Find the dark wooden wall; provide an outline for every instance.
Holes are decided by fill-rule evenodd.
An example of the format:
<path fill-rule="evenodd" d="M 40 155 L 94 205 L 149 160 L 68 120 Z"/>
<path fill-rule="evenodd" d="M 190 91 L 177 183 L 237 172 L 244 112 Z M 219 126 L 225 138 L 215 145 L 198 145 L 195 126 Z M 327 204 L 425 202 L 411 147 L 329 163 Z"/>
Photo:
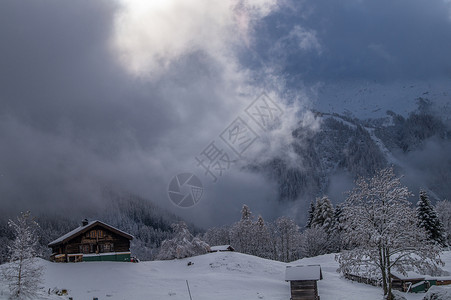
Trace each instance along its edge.
<path fill-rule="evenodd" d="M 84 250 L 80 251 L 80 246 L 89 245 L 89 253 L 102 253 L 102 245 L 108 244 L 109 245 L 113 245 L 113 249 L 108 250 L 104 250 L 103 253 L 114 252 L 126 252 L 130 251 L 130 240 L 107 229 L 101 226 L 95 226 L 86 232 L 79 235 L 75 237 L 67 243 L 54 246 L 52 248 L 53 253 L 64 254 L 69 254 L 82 253 Z M 94 237 L 89 233 L 92 231 L 96 231 L 96 236 Z M 99 237 L 97 234 L 99 231 L 103 231 L 103 235 Z"/>
<path fill-rule="evenodd" d="M 308 280 L 310 281 L 290 281 L 291 295 L 291 299 L 294 300 L 319 300 L 317 286 L 317 281 L 313 280 Z"/>

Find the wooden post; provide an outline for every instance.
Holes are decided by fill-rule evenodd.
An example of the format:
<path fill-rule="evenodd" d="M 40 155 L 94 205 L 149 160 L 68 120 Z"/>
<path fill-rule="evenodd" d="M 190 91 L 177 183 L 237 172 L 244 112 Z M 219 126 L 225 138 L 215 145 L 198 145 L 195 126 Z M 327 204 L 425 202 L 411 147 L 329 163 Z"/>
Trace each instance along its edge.
<path fill-rule="evenodd" d="M 190 298 L 190 300 L 192 300 L 192 299 L 189 286 L 188 281 L 187 279 L 186 282 L 189 294 Z"/>

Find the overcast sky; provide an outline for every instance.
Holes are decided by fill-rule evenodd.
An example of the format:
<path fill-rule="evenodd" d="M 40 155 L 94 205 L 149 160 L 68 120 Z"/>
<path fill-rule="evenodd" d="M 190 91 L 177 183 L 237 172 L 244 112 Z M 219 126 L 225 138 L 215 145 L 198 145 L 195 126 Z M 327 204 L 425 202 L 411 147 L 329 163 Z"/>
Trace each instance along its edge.
<path fill-rule="evenodd" d="M 283 125 L 246 154 L 255 157 L 283 152 L 291 137 L 290 131 L 299 119 L 314 130 L 317 126 L 305 109 L 317 101 L 302 90 L 316 84 L 358 79 L 378 82 L 445 79 L 451 77 L 451 2 L 444 0 L 343 0 L 280 0 L 215 0 L 29 1 L 11 1 L 0 2 L 0 193 L 2 210 L 33 209 L 65 210 L 96 204 L 105 185 L 136 193 L 203 225 L 227 221 L 237 217 L 242 203 L 249 203 L 255 212 L 277 214 L 274 200 L 276 193 L 274 186 L 264 178 L 232 168 L 214 185 L 196 164 L 195 157 L 238 116 L 245 116 L 244 109 L 265 90 L 284 112 Z M 169 202 L 166 193 L 169 180 L 180 172 L 195 172 L 207 187 L 202 201 L 192 209 L 179 210 Z"/>

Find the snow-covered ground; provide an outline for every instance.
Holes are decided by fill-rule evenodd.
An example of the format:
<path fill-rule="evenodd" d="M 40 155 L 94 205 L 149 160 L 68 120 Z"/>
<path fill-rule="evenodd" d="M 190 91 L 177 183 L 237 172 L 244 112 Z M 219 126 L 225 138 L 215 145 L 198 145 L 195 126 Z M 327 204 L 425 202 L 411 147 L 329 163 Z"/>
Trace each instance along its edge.
<path fill-rule="evenodd" d="M 382 290 L 379 288 L 346 280 L 340 277 L 336 270 L 338 266 L 333 254 L 304 259 L 288 264 L 264 259 L 235 252 L 218 252 L 185 259 L 168 261 L 156 261 L 136 263 L 110 262 L 54 263 L 42 260 L 40 262 L 45 268 L 42 299 L 67 299 L 72 296 L 74 300 L 83 299 L 138 299 L 152 299 L 185 300 L 189 298 L 186 280 L 188 280 L 193 300 L 246 299 L 244 300 L 259 299 L 286 300 L 290 298 L 289 284 L 284 281 L 285 269 L 287 265 L 298 265 L 321 264 L 324 279 L 318 282 L 319 293 L 322 300 L 361 300 L 382 299 Z M 69 295 L 65 296 L 47 295 L 48 288 L 68 289 Z M 451 252 L 444 252 L 445 270 L 451 271 Z M 7 299 L 7 288 L 3 281 L 0 285 L 0 299 Z M 406 294 L 406 300 L 423 300 L 424 294 Z M 188 262 L 194 263 L 188 267 Z"/>

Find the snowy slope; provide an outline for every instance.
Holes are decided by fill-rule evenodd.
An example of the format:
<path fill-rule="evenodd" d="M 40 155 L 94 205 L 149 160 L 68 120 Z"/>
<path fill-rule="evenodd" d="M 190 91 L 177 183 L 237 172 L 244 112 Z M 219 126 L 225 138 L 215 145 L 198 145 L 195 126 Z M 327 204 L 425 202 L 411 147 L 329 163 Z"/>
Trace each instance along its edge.
<path fill-rule="evenodd" d="M 180 260 L 143 262 L 139 263 L 103 262 L 92 262 L 64 264 L 41 261 L 45 268 L 45 289 L 56 287 L 60 289 L 68 289 L 70 295 L 76 299 L 91 299 L 95 297 L 102 299 L 157 299 L 184 300 L 189 299 L 186 283 L 188 279 L 193 300 L 210 299 L 289 299 L 288 285 L 284 280 L 285 264 L 238 253 L 219 252 Z M 2 284 L 1 289 L 5 295 L 6 287 Z M 187 262 L 194 262 L 192 266 L 187 266 Z M 60 296 L 49 299 L 62 299 Z"/>
<path fill-rule="evenodd" d="M 360 119 L 376 118 L 385 117 L 387 109 L 401 115 L 406 116 L 417 108 L 416 99 L 420 97 L 430 100 L 436 104 L 437 112 L 447 119 L 451 110 L 451 85 L 449 80 L 436 80 L 431 82 L 421 81 L 401 82 L 381 83 L 365 81 L 352 80 L 331 84 L 326 84 L 319 86 L 314 97 L 317 100 L 314 105 L 316 110 L 326 113 L 336 113 L 343 114 L 350 113 L 354 116 Z"/>
<path fill-rule="evenodd" d="M 193 300 L 208 300 L 259 299 L 286 300 L 290 299 L 289 284 L 284 281 L 285 269 L 287 265 L 298 265 L 321 264 L 324 279 L 318 282 L 319 292 L 322 300 L 377 300 L 382 299 L 382 290 L 379 288 L 342 279 L 336 271 L 338 266 L 333 254 L 304 259 L 288 264 L 259 258 L 234 252 L 218 252 L 185 259 L 169 261 L 156 261 L 136 263 L 98 262 L 73 263 L 69 264 L 53 263 L 43 260 L 39 261 L 45 268 L 43 291 L 56 287 L 60 289 L 69 289 L 69 295 L 75 299 L 91 299 L 95 297 L 99 299 L 153 299 L 184 300 L 189 299 L 186 283 L 188 279 Z M 451 264 L 451 252 L 445 252 L 443 258 L 446 263 L 445 269 L 449 271 Z M 0 299 L 7 299 L 6 284 L 0 283 Z M 423 298 L 425 294 L 409 294 L 405 296 L 409 300 L 418 300 Z M 68 299 L 68 296 L 64 297 L 53 295 L 49 296 L 45 293 L 42 299 Z M 188 267 L 187 262 L 195 263 Z"/>

